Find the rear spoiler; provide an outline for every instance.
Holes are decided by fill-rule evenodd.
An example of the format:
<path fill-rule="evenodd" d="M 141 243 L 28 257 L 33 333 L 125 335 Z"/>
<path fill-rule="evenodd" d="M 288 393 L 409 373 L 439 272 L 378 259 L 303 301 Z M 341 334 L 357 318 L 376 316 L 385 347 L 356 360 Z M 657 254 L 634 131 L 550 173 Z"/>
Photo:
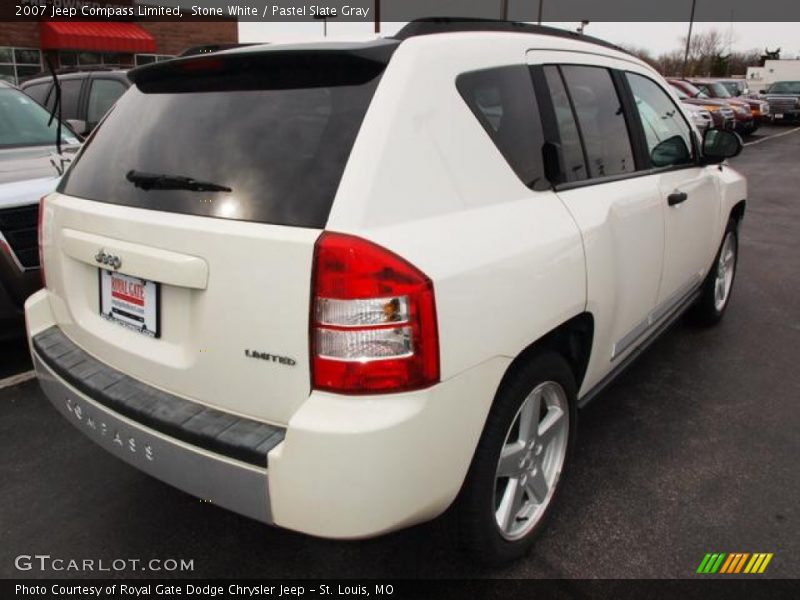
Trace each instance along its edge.
<path fill-rule="evenodd" d="M 357 85 L 372 80 L 383 71 L 400 42 L 396 40 L 383 39 L 364 43 L 327 43 L 257 46 L 174 59 L 150 64 L 131 70 L 128 74 L 129 79 L 144 93 L 173 93 L 210 90 L 287 89 L 302 87 L 324 87 L 340 85 Z"/>

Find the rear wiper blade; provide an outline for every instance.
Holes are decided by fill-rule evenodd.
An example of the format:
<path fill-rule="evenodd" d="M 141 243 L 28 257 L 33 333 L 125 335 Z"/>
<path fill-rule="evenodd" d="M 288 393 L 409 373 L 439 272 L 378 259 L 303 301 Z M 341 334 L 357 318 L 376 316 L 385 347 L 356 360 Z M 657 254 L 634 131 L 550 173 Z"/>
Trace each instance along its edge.
<path fill-rule="evenodd" d="M 231 192 L 233 188 L 213 183 L 196 180 L 190 177 L 174 175 L 149 173 L 133 170 L 129 170 L 125 178 L 137 187 L 147 191 L 152 189 L 167 190 L 185 190 L 201 192 Z"/>

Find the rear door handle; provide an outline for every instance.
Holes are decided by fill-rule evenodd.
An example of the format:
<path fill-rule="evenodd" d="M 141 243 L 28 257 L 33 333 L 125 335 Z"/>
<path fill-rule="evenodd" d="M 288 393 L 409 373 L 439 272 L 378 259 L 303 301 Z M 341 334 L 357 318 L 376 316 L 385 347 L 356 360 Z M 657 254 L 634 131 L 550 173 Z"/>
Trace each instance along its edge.
<path fill-rule="evenodd" d="M 673 206 L 682 203 L 688 199 L 687 193 L 683 192 L 674 192 L 668 196 L 668 202 L 669 206 Z"/>

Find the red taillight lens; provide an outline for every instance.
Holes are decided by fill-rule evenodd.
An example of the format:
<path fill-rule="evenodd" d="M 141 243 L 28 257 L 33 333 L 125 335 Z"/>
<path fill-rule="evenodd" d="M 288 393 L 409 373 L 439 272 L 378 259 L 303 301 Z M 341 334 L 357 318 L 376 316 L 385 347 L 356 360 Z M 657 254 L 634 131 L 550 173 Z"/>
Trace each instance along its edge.
<path fill-rule="evenodd" d="M 427 387 L 439 381 L 439 349 L 433 283 L 418 269 L 391 251 L 357 237 L 336 233 L 324 232 L 317 241 L 315 248 L 311 324 L 312 378 L 314 388 L 350 394 L 397 392 Z"/>
<path fill-rule="evenodd" d="M 43 287 L 46 287 L 46 281 L 43 246 L 43 219 L 45 207 L 45 197 L 41 197 L 39 204 L 37 230 L 38 241 L 39 261 L 41 282 Z"/>

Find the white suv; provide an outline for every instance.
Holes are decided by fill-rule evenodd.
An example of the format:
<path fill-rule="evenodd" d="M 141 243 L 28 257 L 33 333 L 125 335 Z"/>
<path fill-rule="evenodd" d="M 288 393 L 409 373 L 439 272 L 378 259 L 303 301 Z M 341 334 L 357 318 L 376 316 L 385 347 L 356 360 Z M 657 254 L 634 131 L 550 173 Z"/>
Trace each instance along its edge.
<path fill-rule="evenodd" d="M 86 435 L 133 466 L 194 495 L 260 521 L 326 538 L 370 537 L 436 517 L 449 508 L 463 546 L 483 561 L 497 562 L 523 555 L 551 506 L 575 437 L 576 413 L 690 305 L 705 323 L 719 320 L 728 302 L 737 258 L 737 227 L 744 213 L 745 180 L 721 161 L 742 148 L 737 135 L 712 129 L 701 139 L 668 84 L 645 63 L 605 43 L 547 28 L 503 23 L 412 22 L 396 38 L 367 42 L 252 47 L 149 65 L 131 72 L 134 84 L 90 138 L 56 192 L 42 202 L 40 232 L 47 286 L 25 304 L 32 352 L 42 386 L 57 409 Z"/>

